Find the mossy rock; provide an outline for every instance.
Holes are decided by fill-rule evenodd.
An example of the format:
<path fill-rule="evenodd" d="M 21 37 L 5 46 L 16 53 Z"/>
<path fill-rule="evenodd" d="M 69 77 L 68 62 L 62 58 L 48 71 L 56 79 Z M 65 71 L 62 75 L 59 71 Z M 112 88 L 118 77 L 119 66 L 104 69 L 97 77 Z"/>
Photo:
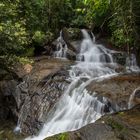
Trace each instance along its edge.
<path fill-rule="evenodd" d="M 43 140 L 70 140 L 69 135 L 68 133 L 62 133 L 51 137 L 49 137 Z"/>

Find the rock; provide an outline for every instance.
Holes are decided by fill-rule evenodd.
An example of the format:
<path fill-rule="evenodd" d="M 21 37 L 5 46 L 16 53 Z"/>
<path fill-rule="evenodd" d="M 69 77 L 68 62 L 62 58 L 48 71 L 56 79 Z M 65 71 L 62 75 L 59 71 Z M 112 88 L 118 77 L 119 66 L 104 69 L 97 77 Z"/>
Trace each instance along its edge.
<path fill-rule="evenodd" d="M 44 123 L 46 119 L 47 114 L 52 107 L 53 107 L 56 102 L 60 97 L 65 89 L 68 83 L 67 82 L 65 79 L 67 79 L 67 75 L 66 71 L 61 70 L 61 72 L 57 72 L 53 74 L 48 75 L 48 76 L 43 78 L 41 82 L 38 83 L 37 87 L 35 87 L 33 88 L 32 86 L 28 87 L 28 91 L 26 94 L 25 100 L 24 101 L 19 114 L 20 114 L 19 119 L 21 129 L 22 127 L 22 132 L 24 133 L 33 134 L 37 133 L 40 128 Z"/>
<path fill-rule="evenodd" d="M 45 56 L 41 56 L 43 57 L 38 57 L 34 58 L 35 63 L 32 66 L 28 64 L 23 66 L 20 65 L 15 71 L 19 78 L 14 80 L 10 80 L 10 79 L 0 81 L 0 122 L 4 120 L 9 120 L 17 122 L 17 119 L 21 127 L 24 134 L 35 134 L 40 128 L 46 119 L 47 114 L 48 112 L 53 106 L 63 93 L 64 90 L 68 83 L 67 79 L 68 73 L 67 68 L 68 66 L 73 63 L 65 60 L 50 59 Z"/>
<path fill-rule="evenodd" d="M 133 99 L 133 105 L 140 104 L 140 86 L 139 88 L 135 90 L 135 93 Z"/>
<path fill-rule="evenodd" d="M 78 43 L 82 44 L 78 41 L 80 40 L 76 41 L 77 40 L 77 36 L 75 39 L 74 39 L 72 34 L 73 34 L 74 31 L 75 33 L 75 29 L 69 28 L 63 28 L 62 31 L 62 35 L 63 39 L 62 41 L 58 40 L 58 39 L 52 42 L 52 45 L 55 46 L 54 49 L 55 47 L 54 51 L 58 51 L 58 49 L 57 44 L 61 42 L 63 48 L 64 47 L 66 42 L 67 47 L 67 58 L 70 60 L 76 60 L 76 56 L 80 49 L 80 45 Z M 81 31 L 78 29 L 76 29 L 78 36 L 78 37 L 81 36 L 82 36 Z M 81 38 L 83 37 L 80 37 Z M 74 41 L 74 44 L 73 42 Z"/>
<path fill-rule="evenodd" d="M 32 66 L 28 64 L 26 65 L 22 65 L 17 63 L 17 65 L 16 66 L 12 68 L 5 67 L 4 66 L 2 70 L 0 70 L 0 77 L 2 77 L 0 81 L 0 121 L 7 120 L 15 121 L 16 122 L 18 118 L 18 103 L 16 99 L 18 95 L 19 94 L 14 94 L 16 93 L 16 89 L 17 85 L 21 82 L 23 77 L 28 73 L 29 73 Z"/>
<path fill-rule="evenodd" d="M 107 115 L 103 117 L 99 120 L 92 124 L 87 125 L 80 129 L 72 132 L 68 132 L 56 135 L 45 139 L 46 140 L 58 140 L 61 138 L 63 138 L 63 140 L 139 140 L 140 138 L 140 105 L 139 105 L 134 108 L 130 110 L 113 114 Z"/>
<path fill-rule="evenodd" d="M 12 120 L 17 121 L 17 105 L 14 98 L 13 93 L 15 92 L 16 86 L 19 83 L 15 80 L 11 80 L 7 81 L 8 80 L 2 80 L 4 81 L 0 81 L 0 121 L 11 119 Z"/>
<path fill-rule="evenodd" d="M 76 53 L 72 51 L 69 49 L 67 51 L 67 58 L 70 60 L 76 60 Z"/>
<path fill-rule="evenodd" d="M 24 70 L 27 74 L 30 73 L 33 67 L 29 64 L 25 64 L 24 66 Z"/>
<path fill-rule="evenodd" d="M 34 58 L 35 62 L 33 66 L 27 65 L 27 69 L 23 69 L 27 74 L 23 73 L 18 75 L 23 78 L 19 81 L 12 80 L 8 81 L 0 81 L 0 114 L 5 120 L 13 115 L 16 120 L 18 116 L 18 122 L 21 128 L 23 134 L 33 135 L 37 133 L 45 122 L 49 112 L 51 108 L 53 108 L 56 102 L 60 99 L 69 83 L 67 79 L 69 75 L 68 72 L 69 66 L 74 63 L 66 60 L 48 59 L 50 58 L 45 56 L 41 57 Z M 101 81 L 93 81 L 90 85 L 86 87 L 91 92 L 95 91 L 97 93 L 96 95 L 99 101 L 103 101 L 104 96 L 107 99 L 104 110 L 104 112 L 108 113 L 112 107 L 114 111 L 118 111 L 116 104 L 122 109 L 127 109 L 128 101 L 130 96 L 134 90 L 140 86 L 140 75 L 136 74 L 132 75 L 128 75 L 122 75 Z M 112 131 L 111 127 L 102 125 L 100 127 L 104 134 L 109 133 L 108 139 L 114 138 L 114 131 L 110 133 L 104 129 L 107 128 Z M 135 105 L 139 103 L 139 89 L 135 95 L 136 100 Z M 89 128 L 93 131 L 93 129 L 99 136 L 101 132 L 97 132 L 96 129 Z M 91 132 L 89 129 L 89 134 Z M 90 136 L 93 137 L 93 135 Z"/>
<path fill-rule="evenodd" d="M 138 74 L 134 75 L 129 74 L 131 75 L 122 75 L 107 79 L 106 80 L 96 81 L 91 82 L 86 88 L 88 89 L 89 93 L 97 92 L 96 93 L 96 97 L 97 95 L 98 99 L 102 101 L 104 96 L 107 100 L 106 106 L 106 112 L 108 108 L 107 107 L 112 107 L 114 111 L 118 111 L 119 109 L 123 110 L 128 108 L 128 102 L 131 95 L 134 91 L 136 89 L 140 86 L 140 75 Z M 137 98 L 134 104 L 137 105 L 139 103 L 138 100 L 139 100 L 138 97 Z M 135 96 L 139 96 L 139 91 L 136 92 L 138 92 Z"/>
<path fill-rule="evenodd" d="M 32 135 L 37 133 L 40 129 L 44 123 L 47 117 L 47 115 L 49 111 L 59 99 L 63 93 L 69 82 L 66 80 L 68 77 L 67 65 L 69 67 L 70 62 L 54 59 L 37 59 L 30 74 L 25 77 L 23 82 L 20 83 L 17 88 L 15 93 L 16 95 L 15 97 L 19 111 L 18 121 L 22 131 L 22 133 Z M 65 64 L 66 70 L 64 67 Z"/>
<path fill-rule="evenodd" d="M 63 68 L 62 60 L 57 62 L 57 68 L 56 70 L 55 68 L 55 64 L 56 62 L 49 60 L 49 62 L 46 62 L 46 60 L 42 60 L 38 62 L 40 66 L 36 65 L 33 69 L 31 74 L 29 78 L 27 76 L 27 80 L 19 86 L 20 90 L 18 91 L 19 97 L 17 100 L 18 104 L 18 108 L 20 109 L 19 114 L 19 119 L 20 127 L 22 128 L 22 132 L 25 134 L 33 135 L 37 133 L 40 129 L 44 123 L 47 118 L 49 112 L 51 108 L 53 108 L 55 104 L 63 94 L 64 90 L 65 90 L 69 83 L 66 79 L 67 79 L 69 75 L 67 69 Z M 104 100 L 104 96 L 107 99 L 105 105 L 104 111 L 105 113 L 109 113 L 110 111 L 110 107 L 115 112 L 121 110 L 127 109 L 128 107 L 128 103 L 130 96 L 133 92 L 140 84 L 140 76 L 136 74 L 137 75 L 122 75 L 101 81 L 95 81 L 91 82 L 91 84 L 86 87 L 90 92 L 88 93 L 93 93 L 95 90 L 98 100 L 102 102 Z M 102 125 L 104 126 L 99 126 L 102 128 L 100 129 L 105 129 L 106 126 Z M 109 139 L 113 138 L 113 135 L 112 137 L 107 138 Z M 112 133 L 108 135 L 110 136 L 113 134 Z M 46 66 L 41 66 L 44 64 Z M 50 64 L 50 68 L 49 70 L 49 66 Z M 100 135 L 99 131 L 98 134 Z M 96 130 L 95 133 L 97 133 Z M 46 63 L 43 62 L 45 61 Z"/>

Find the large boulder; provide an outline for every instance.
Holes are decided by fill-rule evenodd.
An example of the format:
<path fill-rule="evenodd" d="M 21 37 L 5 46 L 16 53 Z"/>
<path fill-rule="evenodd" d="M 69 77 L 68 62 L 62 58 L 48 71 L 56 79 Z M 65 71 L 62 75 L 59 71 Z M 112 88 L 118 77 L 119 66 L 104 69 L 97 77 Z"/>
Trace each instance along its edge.
<path fill-rule="evenodd" d="M 140 75 L 138 74 L 124 74 L 126 75 L 121 75 L 117 76 L 107 79 L 99 81 L 94 81 L 89 84 L 86 88 L 88 89 L 89 93 L 91 93 L 95 92 L 98 99 L 102 101 L 104 97 L 105 97 L 107 101 L 106 105 L 109 109 L 110 105 L 111 107 L 114 111 L 115 112 L 121 110 L 128 109 L 129 107 L 129 101 L 131 96 L 134 92 L 136 89 L 140 87 Z M 137 90 L 137 92 L 133 101 L 133 105 L 135 105 L 140 104 L 139 97 L 139 90 Z"/>

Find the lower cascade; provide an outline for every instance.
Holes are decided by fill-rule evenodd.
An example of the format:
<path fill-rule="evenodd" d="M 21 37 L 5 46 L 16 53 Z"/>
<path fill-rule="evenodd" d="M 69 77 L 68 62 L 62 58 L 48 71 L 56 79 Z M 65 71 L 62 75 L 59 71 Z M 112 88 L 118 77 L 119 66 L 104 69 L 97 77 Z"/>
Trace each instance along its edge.
<path fill-rule="evenodd" d="M 113 60 L 113 58 L 111 54 L 112 50 L 107 49 L 103 46 L 95 43 L 95 39 L 92 39 L 86 30 L 82 30 L 83 36 L 84 38 L 81 44 L 81 48 L 79 53 L 77 56 L 77 61 L 75 65 L 71 66 L 71 68 L 69 71 L 69 77 L 70 78 L 66 79 L 70 81 L 70 84 L 64 94 L 52 109 L 46 118 L 47 118 L 46 122 L 40 132 L 38 136 L 30 137 L 29 137 L 24 140 L 42 140 L 47 137 L 63 132 L 76 130 L 86 125 L 94 122 L 102 116 L 106 114 L 107 113 L 112 113 L 115 111 L 112 107 L 107 104 L 107 100 L 104 96 L 102 99 L 98 99 L 96 91 L 92 93 L 86 89 L 86 86 L 90 84 L 91 82 L 96 81 L 100 81 L 111 77 L 116 76 L 119 74 L 115 70 L 118 66 Z M 62 51 L 60 52 L 61 49 L 57 52 L 57 57 L 60 57 L 64 55 L 62 55 Z M 118 105 L 116 105 L 118 111 L 123 109 L 118 106 Z M 107 105 L 108 107 L 108 111 L 106 112 L 105 110 Z M 61 44 L 60 47 L 61 48 L 62 48 Z"/>

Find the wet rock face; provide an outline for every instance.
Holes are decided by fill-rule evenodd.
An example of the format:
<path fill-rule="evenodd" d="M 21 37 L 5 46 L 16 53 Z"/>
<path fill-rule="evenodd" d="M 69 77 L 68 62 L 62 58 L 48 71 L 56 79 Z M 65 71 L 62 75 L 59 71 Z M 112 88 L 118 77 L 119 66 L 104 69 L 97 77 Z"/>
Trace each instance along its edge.
<path fill-rule="evenodd" d="M 38 131 L 44 123 L 46 119 L 47 115 L 49 111 L 54 105 L 63 93 L 68 84 L 67 79 L 66 81 L 68 75 L 67 71 L 62 70 L 59 72 L 57 72 L 53 74 L 51 74 L 41 80 L 35 88 L 33 92 L 32 87 L 28 87 L 28 91 L 22 106 L 19 114 L 19 119 L 20 127 L 22 128 L 22 132 L 28 134 L 34 134 L 38 132 Z"/>
<path fill-rule="evenodd" d="M 19 119 L 19 124 L 21 128 L 22 133 L 31 135 L 36 133 L 40 130 L 46 119 L 49 111 L 63 94 L 65 89 L 69 83 L 67 80 L 68 76 L 67 66 L 66 62 L 55 60 L 39 60 L 35 65 L 31 73 L 25 77 L 23 82 L 22 82 L 17 86 L 15 94 L 16 94 L 15 98 L 18 105 L 19 113 L 18 117 Z M 66 68 L 62 68 L 63 66 L 64 64 Z"/>
<path fill-rule="evenodd" d="M 13 80 L 4 80 L 0 81 L 0 122 L 7 120 L 15 121 L 19 120 L 19 123 L 24 134 L 33 134 L 37 133 L 46 119 L 48 111 L 50 110 L 60 97 L 68 84 L 67 78 L 69 74 L 68 73 L 67 69 L 71 63 L 72 62 L 60 60 L 62 61 L 60 61 L 56 59 L 50 59 L 47 57 L 42 57 L 36 57 L 34 61 L 36 62 L 34 64 L 31 72 L 28 71 L 29 65 L 26 69 L 19 67 L 21 68 L 16 68 L 16 72 L 18 75 L 20 79 L 19 81 Z M 66 68 L 62 68 L 65 66 Z"/>
<path fill-rule="evenodd" d="M 118 76 L 108 79 L 101 81 L 94 82 L 96 81 L 94 81 L 90 83 L 91 84 L 87 86 L 87 88 L 91 93 L 95 92 L 98 99 L 102 102 L 103 98 L 105 97 L 106 99 L 105 112 L 108 112 L 109 108 L 112 108 L 115 112 L 120 110 L 127 109 L 128 109 L 128 103 L 130 96 L 134 91 L 136 89 L 140 86 L 140 75 L 133 75 L 129 74 L 131 75 L 122 75 Z M 136 105 L 140 103 L 138 100 L 139 100 L 139 90 L 138 90 L 135 95 L 134 101 L 134 105 Z"/>
<path fill-rule="evenodd" d="M 10 119 L 14 121 L 18 120 L 17 119 L 17 105 L 14 98 L 13 94 L 15 91 L 16 86 L 18 83 L 17 81 L 13 80 L 8 80 L 10 81 L 4 80 L 2 81 L 0 81 L 0 121 L 4 120 L 8 120 Z"/>
<path fill-rule="evenodd" d="M 16 99 L 18 95 L 19 94 L 15 94 L 17 85 L 21 82 L 23 76 L 27 74 L 27 71 L 29 71 L 29 67 L 30 65 L 24 67 L 20 64 L 16 64 L 18 65 L 12 68 L 14 69 L 6 69 L 6 71 L 1 69 L 0 70 L 0 121 L 5 121 L 9 120 L 14 121 L 16 122 L 18 118 L 18 101 Z M 26 67 L 26 71 L 25 69 Z"/>
<path fill-rule="evenodd" d="M 68 132 L 60 134 L 57 135 L 49 138 L 44 139 L 47 140 L 59 140 L 62 136 L 64 140 L 139 140 L 140 138 L 140 105 L 137 106 L 130 110 L 123 112 L 116 113 L 112 115 L 109 115 L 105 116 L 96 122 L 92 124 L 90 124 L 76 131 L 72 132 Z"/>

